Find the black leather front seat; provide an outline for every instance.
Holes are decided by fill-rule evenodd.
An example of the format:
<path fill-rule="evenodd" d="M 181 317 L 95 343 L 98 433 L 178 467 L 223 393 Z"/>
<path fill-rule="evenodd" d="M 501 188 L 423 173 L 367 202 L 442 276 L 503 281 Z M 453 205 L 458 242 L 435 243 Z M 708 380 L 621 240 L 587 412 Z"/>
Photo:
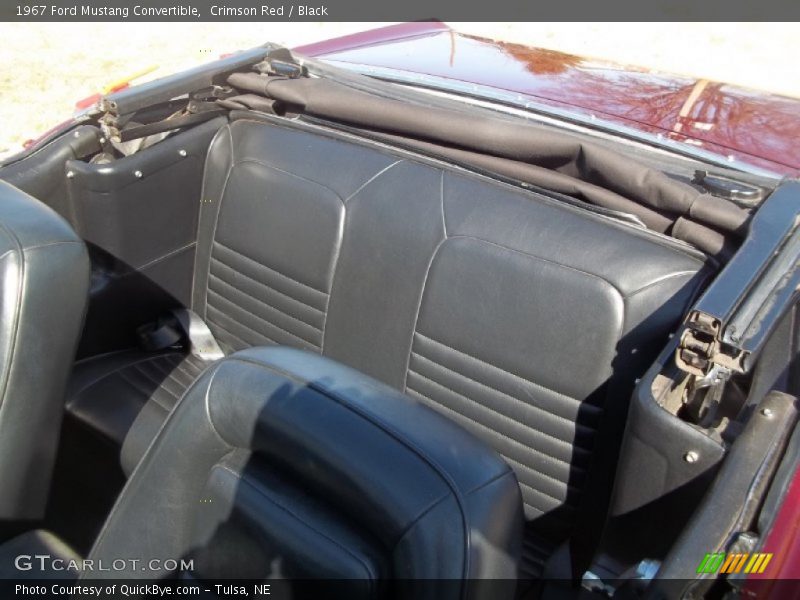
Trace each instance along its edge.
<path fill-rule="evenodd" d="M 47 206 L 0 180 L 0 521 L 34 520 L 43 517 L 56 450 L 64 402 L 65 388 L 82 326 L 89 284 L 89 262 L 85 245 L 65 221 Z"/>
<path fill-rule="evenodd" d="M 188 558 L 195 564 L 180 576 L 205 580 L 282 578 L 340 580 L 343 598 L 377 597 L 393 585 L 389 598 L 495 598 L 499 588 L 470 580 L 501 579 L 507 587 L 517 573 L 522 531 L 522 501 L 515 474 L 492 449 L 443 416 L 391 388 L 327 358 L 291 348 L 255 348 L 234 354 L 210 367 L 182 398 L 129 480 L 88 557 L 96 563 L 129 558 L 149 561 Z M 84 577 L 149 578 L 165 576 L 132 566 L 126 571 L 84 573 Z"/>

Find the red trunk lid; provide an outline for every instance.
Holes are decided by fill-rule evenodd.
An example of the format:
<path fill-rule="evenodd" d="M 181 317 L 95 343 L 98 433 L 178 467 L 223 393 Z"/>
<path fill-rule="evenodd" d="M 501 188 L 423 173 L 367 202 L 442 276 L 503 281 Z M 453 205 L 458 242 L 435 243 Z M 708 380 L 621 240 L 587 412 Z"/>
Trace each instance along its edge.
<path fill-rule="evenodd" d="M 531 101 L 601 118 L 649 133 L 658 133 L 691 145 L 756 166 L 791 176 L 800 176 L 800 100 L 745 89 L 721 83 L 664 74 L 522 45 L 490 40 L 457 33 L 440 23 L 406 23 L 297 48 L 299 53 L 319 58 L 430 75 L 514 92 Z"/>

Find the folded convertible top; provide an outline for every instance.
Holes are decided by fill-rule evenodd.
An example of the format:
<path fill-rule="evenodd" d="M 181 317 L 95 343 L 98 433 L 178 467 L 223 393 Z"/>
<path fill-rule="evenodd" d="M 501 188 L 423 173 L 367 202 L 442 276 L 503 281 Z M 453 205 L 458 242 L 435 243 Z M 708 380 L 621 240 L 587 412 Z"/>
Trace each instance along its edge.
<path fill-rule="evenodd" d="M 462 164 L 474 167 L 571 196 L 598 206 L 634 215 L 650 229 L 691 243 L 710 255 L 727 260 L 743 234 L 751 212 L 727 200 L 713 196 L 614 151 L 570 135 L 548 131 L 536 126 L 499 117 L 481 116 L 439 106 L 396 100 L 324 78 L 294 78 L 256 73 L 235 73 L 228 78 L 229 85 L 245 93 L 222 101 L 229 108 L 246 108 L 303 114 L 354 127 L 366 133 Z"/>

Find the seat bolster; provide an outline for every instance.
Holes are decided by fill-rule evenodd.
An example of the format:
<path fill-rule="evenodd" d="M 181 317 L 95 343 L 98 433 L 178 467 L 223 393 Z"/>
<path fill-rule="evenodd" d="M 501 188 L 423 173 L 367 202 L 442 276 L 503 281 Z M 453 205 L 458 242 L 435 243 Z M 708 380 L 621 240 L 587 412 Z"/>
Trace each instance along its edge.
<path fill-rule="evenodd" d="M 84 244 L 61 217 L 45 205 L 0 180 L 0 350 L 0 519 L 39 519 L 44 515 L 63 411 L 64 391 L 82 327 L 88 293 L 90 271 L 88 254 Z"/>

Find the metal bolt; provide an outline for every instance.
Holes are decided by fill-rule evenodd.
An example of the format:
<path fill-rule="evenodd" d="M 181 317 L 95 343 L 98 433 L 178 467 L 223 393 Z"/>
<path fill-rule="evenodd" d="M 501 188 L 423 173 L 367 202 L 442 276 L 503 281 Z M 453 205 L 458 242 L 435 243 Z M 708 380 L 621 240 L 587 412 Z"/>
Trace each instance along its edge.
<path fill-rule="evenodd" d="M 773 415 L 773 411 L 769 408 L 763 408 L 761 411 L 762 415 L 763 415 L 768 418 L 772 417 Z"/>
<path fill-rule="evenodd" d="M 75 138 L 79 138 L 81 135 L 82 134 L 78 131 L 75 131 L 73 134 L 73 135 Z"/>
<path fill-rule="evenodd" d="M 100 137 L 99 140 L 98 140 L 101 145 L 105 144 L 107 141 L 105 137 Z"/>
<path fill-rule="evenodd" d="M 134 176 L 137 178 L 141 178 L 143 177 L 143 173 L 139 170 L 137 170 L 134 172 Z"/>
<path fill-rule="evenodd" d="M 688 451 L 684 456 L 684 460 L 688 463 L 692 464 L 696 462 L 699 458 L 699 454 L 695 451 Z"/>
<path fill-rule="evenodd" d="M 182 157 L 186 157 L 187 155 L 187 154 L 186 150 L 182 149 L 177 153 Z"/>
<path fill-rule="evenodd" d="M 75 178 L 74 177 L 74 173 L 73 171 L 69 171 L 66 173 L 66 177 L 69 179 Z"/>

